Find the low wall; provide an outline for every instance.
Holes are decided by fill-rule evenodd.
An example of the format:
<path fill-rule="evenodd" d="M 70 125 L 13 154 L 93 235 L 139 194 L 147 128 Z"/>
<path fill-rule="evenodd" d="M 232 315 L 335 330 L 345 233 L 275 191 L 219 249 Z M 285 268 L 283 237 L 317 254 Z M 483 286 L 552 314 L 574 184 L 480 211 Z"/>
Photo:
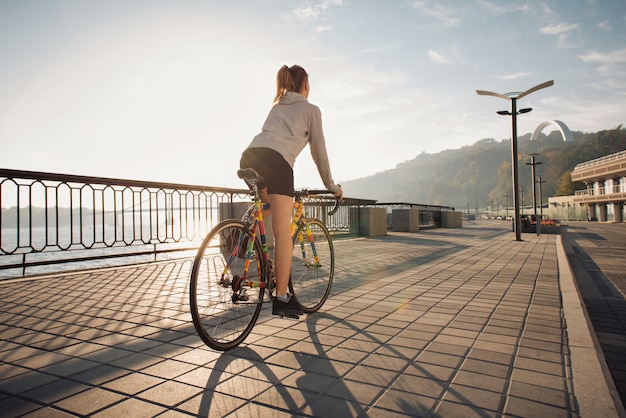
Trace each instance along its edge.
<path fill-rule="evenodd" d="M 350 209 L 349 215 L 350 223 L 350 233 L 357 233 L 361 236 L 378 236 L 387 235 L 387 216 L 385 208 L 373 207 L 354 207 Z"/>
<path fill-rule="evenodd" d="M 398 232 L 415 232 L 419 231 L 420 227 L 420 217 L 419 210 L 411 209 L 392 209 L 392 222 L 391 227 L 393 231 Z"/>
<path fill-rule="evenodd" d="M 462 228 L 462 213 L 454 211 L 441 211 L 441 228 Z"/>

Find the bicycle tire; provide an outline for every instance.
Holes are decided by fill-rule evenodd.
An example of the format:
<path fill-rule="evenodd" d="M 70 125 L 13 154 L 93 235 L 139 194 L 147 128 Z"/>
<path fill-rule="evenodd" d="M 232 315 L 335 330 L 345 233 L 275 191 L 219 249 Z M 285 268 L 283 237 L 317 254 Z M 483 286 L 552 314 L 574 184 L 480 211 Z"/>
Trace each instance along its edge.
<path fill-rule="evenodd" d="M 234 289 L 237 278 L 243 276 L 247 251 L 235 250 L 240 241 L 241 234 L 245 234 L 243 241 L 247 243 L 252 236 L 250 231 L 243 222 L 236 220 L 226 220 L 215 226 L 204 239 L 195 257 L 191 273 L 190 286 L 190 309 L 194 326 L 201 339 L 210 347 L 216 350 L 225 351 L 235 348 L 245 340 L 255 324 L 261 309 L 265 290 L 264 286 L 244 287 L 248 300 L 233 300 Z M 262 256 L 262 247 L 259 239 L 255 239 L 253 247 L 253 259 L 250 263 L 248 278 L 258 283 L 264 281 L 265 260 Z M 226 267 L 230 258 L 230 266 Z"/>
<path fill-rule="evenodd" d="M 309 241 L 307 237 L 306 225 L 300 225 L 293 237 L 292 269 L 289 284 L 290 292 L 294 294 L 305 313 L 312 313 L 318 311 L 328 298 L 333 281 L 335 260 L 333 243 L 330 234 L 324 224 L 319 219 L 308 219 L 307 223 L 312 233 L 313 242 Z M 316 262 L 313 250 L 315 248 L 319 262 Z"/>

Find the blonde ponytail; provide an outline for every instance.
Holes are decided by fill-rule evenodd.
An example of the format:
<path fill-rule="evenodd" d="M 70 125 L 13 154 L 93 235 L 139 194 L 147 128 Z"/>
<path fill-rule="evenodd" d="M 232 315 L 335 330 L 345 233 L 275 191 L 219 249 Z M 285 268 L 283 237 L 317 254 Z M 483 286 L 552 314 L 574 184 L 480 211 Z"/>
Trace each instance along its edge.
<path fill-rule="evenodd" d="M 307 80 L 308 76 L 306 72 L 301 66 L 297 65 L 290 67 L 283 65 L 278 71 L 276 78 L 277 91 L 274 99 L 274 103 L 278 103 L 287 92 L 300 92 L 303 83 Z"/>

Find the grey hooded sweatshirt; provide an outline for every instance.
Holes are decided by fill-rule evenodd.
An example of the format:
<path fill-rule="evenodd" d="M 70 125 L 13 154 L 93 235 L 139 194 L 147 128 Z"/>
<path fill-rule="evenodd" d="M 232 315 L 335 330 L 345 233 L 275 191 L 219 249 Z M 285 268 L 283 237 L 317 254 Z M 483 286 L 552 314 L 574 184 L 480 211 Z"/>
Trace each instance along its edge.
<path fill-rule="evenodd" d="M 278 103 L 273 106 L 262 128 L 262 132 L 255 136 L 248 148 L 267 148 L 272 149 L 280 153 L 293 169 L 296 158 L 308 143 L 313 158 L 325 187 L 334 193 L 339 191 L 340 187 L 333 180 L 329 163 L 322 126 L 321 112 L 318 107 L 308 102 L 307 98 L 297 92 L 287 92 Z"/>

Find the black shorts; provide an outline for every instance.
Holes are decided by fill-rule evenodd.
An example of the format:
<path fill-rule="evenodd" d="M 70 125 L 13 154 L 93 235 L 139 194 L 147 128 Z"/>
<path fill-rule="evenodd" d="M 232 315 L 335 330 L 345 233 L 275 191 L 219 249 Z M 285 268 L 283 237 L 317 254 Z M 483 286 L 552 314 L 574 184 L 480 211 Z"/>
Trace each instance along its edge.
<path fill-rule="evenodd" d="M 240 162 L 240 168 L 252 168 L 264 178 L 268 194 L 276 194 L 294 197 L 294 181 L 293 170 L 281 154 L 272 149 L 266 148 L 248 148 L 243 152 Z"/>

